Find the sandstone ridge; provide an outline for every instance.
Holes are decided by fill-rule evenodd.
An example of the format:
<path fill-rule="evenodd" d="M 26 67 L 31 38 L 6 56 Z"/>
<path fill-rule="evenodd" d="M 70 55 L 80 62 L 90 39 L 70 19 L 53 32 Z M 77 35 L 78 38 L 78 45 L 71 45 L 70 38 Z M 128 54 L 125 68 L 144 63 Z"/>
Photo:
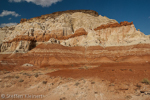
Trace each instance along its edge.
<path fill-rule="evenodd" d="M 109 19 L 108 17 L 99 15 L 96 11 L 88 10 L 68 10 L 70 11 L 56 12 L 51 14 L 43 15 L 39 17 L 32 18 L 28 20 L 27 19 L 23 19 L 20 21 L 22 22 L 17 25 L 12 27 L 4 28 L 0 29 L 0 32 L 2 32 L 2 34 L 6 33 L 8 35 L 3 35 L 2 37 L 0 47 L 0 51 L 3 52 L 13 52 L 17 50 L 17 51 L 26 52 L 30 51 L 30 50 L 43 42 L 47 43 L 56 43 L 51 41 L 52 40 L 59 44 L 65 46 L 73 47 L 74 46 L 84 46 L 82 47 L 97 46 L 105 47 L 114 46 L 124 46 L 140 44 L 140 43 L 149 44 L 150 42 L 150 36 L 148 36 L 141 32 L 135 28 L 133 22 L 128 22 L 126 21 L 118 23 L 117 21 L 113 19 Z"/>
<path fill-rule="evenodd" d="M 22 19 L 18 25 L 0 28 L 0 93 L 7 94 L 19 94 L 23 96 L 22 94 L 28 94 L 43 95 L 44 98 L 38 98 L 38 100 L 54 100 L 130 100 L 128 99 L 137 100 L 150 100 L 150 69 L 150 36 L 146 35 L 135 28 L 133 22 L 128 22 L 126 21 L 118 23 L 116 20 L 107 18 L 97 14 L 95 11 L 81 11 L 65 11 L 68 13 L 61 12 L 45 15 L 27 20 L 28 19 Z M 11 98 L 16 100 L 18 98 Z"/>
<path fill-rule="evenodd" d="M 111 23 L 113 24 L 109 23 L 111 24 L 102 25 L 98 27 L 95 29 L 94 28 L 95 32 L 97 30 L 109 28 L 121 27 L 122 26 L 132 25 L 133 23 L 134 22 L 129 23 L 131 22 L 123 21 L 125 22 L 120 22 L 120 24 L 118 23 Z"/>
<path fill-rule="evenodd" d="M 55 18 L 65 13 L 70 14 L 72 14 L 76 12 L 80 12 L 84 13 L 89 14 L 96 17 L 100 15 L 95 11 L 91 10 L 66 10 L 68 11 L 63 11 L 55 12 L 51 14 L 48 14 L 37 17 L 32 18 L 27 20 L 28 19 L 21 19 L 20 22 L 21 23 L 28 21 L 30 22 L 31 21 L 34 19 L 45 19 L 49 17 L 54 18 Z"/>
<path fill-rule="evenodd" d="M 87 33 L 83 28 L 79 28 L 81 29 L 76 30 L 74 34 L 72 34 L 65 36 L 60 36 L 56 34 L 51 34 L 53 35 L 50 34 L 36 37 L 35 39 L 35 37 L 26 35 L 22 36 L 15 36 L 17 37 L 13 39 L 13 40 L 5 42 L 5 43 L 9 43 L 23 41 L 31 41 L 40 42 L 49 41 L 49 39 L 54 38 L 58 40 L 66 40 L 70 38 L 79 37 L 77 36 L 87 35 Z"/>

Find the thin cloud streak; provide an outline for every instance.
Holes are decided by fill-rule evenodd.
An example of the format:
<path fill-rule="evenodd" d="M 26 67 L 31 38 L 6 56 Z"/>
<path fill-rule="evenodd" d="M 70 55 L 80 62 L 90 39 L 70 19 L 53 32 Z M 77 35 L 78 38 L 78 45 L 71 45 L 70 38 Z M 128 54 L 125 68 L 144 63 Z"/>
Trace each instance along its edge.
<path fill-rule="evenodd" d="M 2 23 L 0 26 L 1 27 L 9 26 L 8 27 L 10 26 L 17 25 L 17 23 Z"/>
<path fill-rule="evenodd" d="M 57 2 L 61 2 L 63 0 L 9 0 L 9 2 L 17 2 L 17 3 L 25 1 L 29 3 L 30 2 L 35 3 L 33 4 L 39 5 L 43 7 L 48 7 L 52 5 L 52 4 L 56 4 Z"/>
<path fill-rule="evenodd" d="M 0 15 L 0 17 L 2 17 L 6 16 L 11 15 L 15 17 L 18 17 L 22 15 L 20 15 L 14 11 L 3 10 L 3 11 Z"/>

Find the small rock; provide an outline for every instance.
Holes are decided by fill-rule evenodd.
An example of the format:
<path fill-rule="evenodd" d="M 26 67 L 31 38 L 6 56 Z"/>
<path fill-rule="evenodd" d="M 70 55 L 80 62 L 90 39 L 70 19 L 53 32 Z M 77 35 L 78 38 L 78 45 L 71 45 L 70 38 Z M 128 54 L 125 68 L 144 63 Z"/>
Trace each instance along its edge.
<path fill-rule="evenodd" d="M 145 91 L 144 94 L 146 95 L 150 95 L 150 91 Z"/>
<path fill-rule="evenodd" d="M 77 86 L 81 83 L 76 82 L 78 83 L 75 83 L 75 86 Z"/>
<path fill-rule="evenodd" d="M 30 64 L 27 63 L 21 66 L 25 66 L 32 67 L 34 65 Z"/>
<path fill-rule="evenodd" d="M 140 91 L 140 93 L 145 93 L 147 91 Z"/>

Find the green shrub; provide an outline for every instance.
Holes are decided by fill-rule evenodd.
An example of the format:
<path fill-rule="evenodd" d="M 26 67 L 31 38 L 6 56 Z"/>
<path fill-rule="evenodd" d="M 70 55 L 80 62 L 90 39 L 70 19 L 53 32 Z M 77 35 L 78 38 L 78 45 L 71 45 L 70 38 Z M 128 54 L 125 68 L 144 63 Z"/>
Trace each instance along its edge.
<path fill-rule="evenodd" d="M 19 82 L 23 82 L 25 80 L 20 79 Z"/>
<path fill-rule="evenodd" d="M 35 75 L 36 78 L 39 76 L 37 72 Z"/>
<path fill-rule="evenodd" d="M 47 81 L 43 81 L 43 84 L 47 84 Z"/>
<path fill-rule="evenodd" d="M 146 78 L 145 78 L 141 81 L 143 82 L 141 83 L 150 84 L 150 81 Z"/>

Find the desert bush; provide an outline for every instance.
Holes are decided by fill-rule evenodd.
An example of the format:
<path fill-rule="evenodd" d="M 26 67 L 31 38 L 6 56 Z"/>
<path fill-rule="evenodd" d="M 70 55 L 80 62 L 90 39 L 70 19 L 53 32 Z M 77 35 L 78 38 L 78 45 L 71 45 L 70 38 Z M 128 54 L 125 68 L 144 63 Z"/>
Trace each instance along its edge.
<path fill-rule="evenodd" d="M 47 84 L 47 81 L 43 81 L 43 84 Z"/>
<path fill-rule="evenodd" d="M 75 86 L 77 86 L 81 83 L 76 82 L 78 83 L 75 83 Z"/>
<path fill-rule="evenodd" d="M 20 76 L 16 76 L 14 77 L 18 79 L 19 77 Z"/>
<path fill-rule="evenodd" d="M 128 95 L 124 98 L 127 99 L 131 99 L 133 97 L 129 95 Z"/>
<path fill-rule="evenodd" d="M 146 78 L 145 78 L 141 81 L 143 82 L 141 83 L 150 84 L 150 81 Z"/>
<path fill-rule="evenodd" d="M 131 69 L 129 69 L 129 71 L 134 71 Z"/>
<path fill-rule="evenodd" d="M 62 98 L 59 99 L 61 100 L 66 100 L 66 97 L 62 97 Z"/>
<path fill-rule="evenodd" d="M 35 75 L 36 78 L 39 76 L 37 72 Z"/>
<path fill-rule="evenodd" d="M 22 73 L 22 74 L 27 76 L 31 76 L 31 74 L 27 73 Z"/>
<path fill-rule="evenodd" d="M 91 84 L 95 84 L 95 82 L 91 82 Z"/>
<path fill-rule="evenodd" d="M 25 80 L 21 79 L 20 78 L 19 82 L 23 82 Z"/>

